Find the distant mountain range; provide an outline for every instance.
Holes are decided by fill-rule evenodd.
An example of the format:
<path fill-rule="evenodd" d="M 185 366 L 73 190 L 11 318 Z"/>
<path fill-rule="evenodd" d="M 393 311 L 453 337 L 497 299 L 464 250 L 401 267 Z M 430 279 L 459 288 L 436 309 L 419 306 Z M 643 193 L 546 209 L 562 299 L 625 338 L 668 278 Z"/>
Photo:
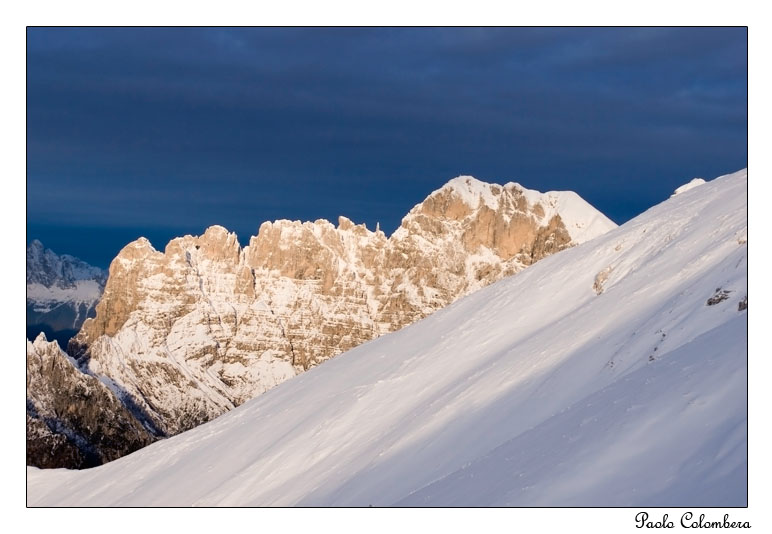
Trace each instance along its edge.
<path fill-rule="evenodd" d="M 50 249 L 46 249 L 39 240 L 34 240 L 27 246 L 26 259 L 27 309 L 26 313 L 27 339 L 35 340 L 40 332 L 44 332 L 49 340 L 57 340 L 62 348 L 66 348 L 68 341 L 79 330 L 86 318 L 95 316 L 95 305 L 101 296 L 108 274 L 104 271 L 70 255 L 58 255 Z"/>

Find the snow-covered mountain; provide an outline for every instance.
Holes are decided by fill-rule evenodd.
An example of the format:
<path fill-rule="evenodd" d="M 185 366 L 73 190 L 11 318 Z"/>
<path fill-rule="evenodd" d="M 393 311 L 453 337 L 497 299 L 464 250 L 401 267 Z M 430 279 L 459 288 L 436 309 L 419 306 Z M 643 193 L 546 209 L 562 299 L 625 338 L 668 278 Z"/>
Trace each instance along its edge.
<path fill-rule="evenodd" d="M 32 240 L 26 251 L 26 261 L 27 337 L 34 340 L 40 332 L 45 332 L 50 338 L 59 341 L 62 346 L 66 347 L 68 339 L 78 331 L 87 317 L 94 317 L 95 307 L 102 293 L 107 275 L 105 271 L 70 255 L 58 255 L 49 249 L 45 249 L 40 240 Z"/>
<path fill-rule="evenodd" d="M 72 360 L 64 353 L 56 342 L 48 342 L 43 332 L 32 342 L 27 339 L 27 356 L 26 371 L 27 465 L 50 468 L 61 467 L 91 467 L 113 460 L 148 444 L 152 441 L 152 436 L 137 421 L 110 389 L 95 378 L 80 371 Z"/>
<path fill-rule="evenodd" d="M 747 173 L 742 170 L 683 192 L 600 237 L 546 258 L 518 274 L 473 293 L 417 323 L 364 344 L 272 389 L 213 421 L 105 465 L 86 471 L 28 469 L 28 505 L 55 505 L 501 505 L 742 506 L 747 504 Z"/>
<path fill-rule="evenodd" d="M 69 348 L 84 369 L 122 391 L 144 423 L 159 435 L 172 435 L 204 423 L 305 370 L 362 343 L 421 319 L 460 297 L 518 271 L 548 255 L 600 235 L 616 225 L 572 192 L 537 193 L 512 182 L 501 187 L 466 176 L 453 179 L 411 210 L 391 238 L 341 217 L 336 226 L 324 220 L 304 223 L 284 220 L 264 223 L 243 249 L 234 234 L 216 225 L 199 237 L 187 236 L 172 240 L 161 253 L 144 238 L 127 245 L 111 264 L 109 278 L 95 318 L 87 320 Z"/>

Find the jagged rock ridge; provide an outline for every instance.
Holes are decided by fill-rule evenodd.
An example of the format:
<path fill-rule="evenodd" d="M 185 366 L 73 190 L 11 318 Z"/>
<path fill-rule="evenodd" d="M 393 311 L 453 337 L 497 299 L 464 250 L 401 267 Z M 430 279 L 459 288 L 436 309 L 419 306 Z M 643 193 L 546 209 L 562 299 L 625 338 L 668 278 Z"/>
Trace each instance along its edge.
<path fill-rule="evenodd" d="M 149 444 L 152 440 L 151 434 L 143 428 L 110 389 L 96 378 L 82 372 L 60 348 L 56 342 L 48 342 L 42 332 L 33 342 L 27 341 L 27 384 L 26 407 L 27 431 L 27 465 L 49 468 L 82 468 L 95 466 L 117 458 Z"/>
<path fill-rule="evenodd" d="M 302 371 L 355 346 L 418 320 L 464 295 L 522 269 L 544 257 L 613 229 L 615 225 L 573 192 L 538 193 L 514 184 L 487 184 L 470 177 L 459 177 L 449 182 L 411 210 L 391 237 L 340 217 L 337 227 L 325 220 L 304 223 L 284 220 L 264 223 L 246 247 L 240 248 L 236 235 L 219 226 L 210 227 L 201 237 L 186 236 L 172 240 L 161 253 L 144 238 L 127 245 L 111 264 L 109 278 L 94 318 L 87 320 L 69 348 L 83 368 L 120 386 L 146 423 L 162 435 L 172 435 L 206 422 Z"/>

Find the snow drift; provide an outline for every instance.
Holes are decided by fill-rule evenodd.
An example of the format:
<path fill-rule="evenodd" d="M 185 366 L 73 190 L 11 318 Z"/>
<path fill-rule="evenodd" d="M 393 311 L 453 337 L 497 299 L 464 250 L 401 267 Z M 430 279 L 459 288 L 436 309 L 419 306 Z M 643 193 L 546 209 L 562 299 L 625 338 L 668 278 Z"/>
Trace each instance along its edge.
<path fill-rule="evenodd" d="M 313 505 L 472 505 L 741 506 L 747 504 L 747 172 L 741 171 L 684 191 L 626 224 L 584 244 L 545 258 L 521 273 L 479 291 L 413 325 L 360 346 L 297 377 L 209 423 L 102 466 L 84 471 L 28 469 L 28 505 Z"/>

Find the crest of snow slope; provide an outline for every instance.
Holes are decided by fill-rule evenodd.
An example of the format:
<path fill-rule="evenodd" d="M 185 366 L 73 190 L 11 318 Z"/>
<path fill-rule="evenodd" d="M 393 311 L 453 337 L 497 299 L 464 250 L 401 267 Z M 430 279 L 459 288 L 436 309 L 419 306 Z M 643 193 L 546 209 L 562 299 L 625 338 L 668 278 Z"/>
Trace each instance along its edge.
<path fill-rule="evenodd" d="M 747 356 L 746 311 L 739 305 L 747 296 L 747 176 L 742 170 L 676 196 L 593 241 L 552 255 L 513 277 L 497 282 L 406 328 L 356 348 L 277 387 L 216 420 L 95 469 L 82 472 L 28 470 L 28 505 L 511 505 L 741 506 L 747 502 Z M 706 304 L 721 287 L 728 297 L 712 306 Z"/>
<path fill-rule="evenodd" d="M 700 178 L 694 178 L 689 182 L 682 185 L 675 190 L 672 196 L 677 195 L 692 189 L 706 183 L 704 179 Z"/>

